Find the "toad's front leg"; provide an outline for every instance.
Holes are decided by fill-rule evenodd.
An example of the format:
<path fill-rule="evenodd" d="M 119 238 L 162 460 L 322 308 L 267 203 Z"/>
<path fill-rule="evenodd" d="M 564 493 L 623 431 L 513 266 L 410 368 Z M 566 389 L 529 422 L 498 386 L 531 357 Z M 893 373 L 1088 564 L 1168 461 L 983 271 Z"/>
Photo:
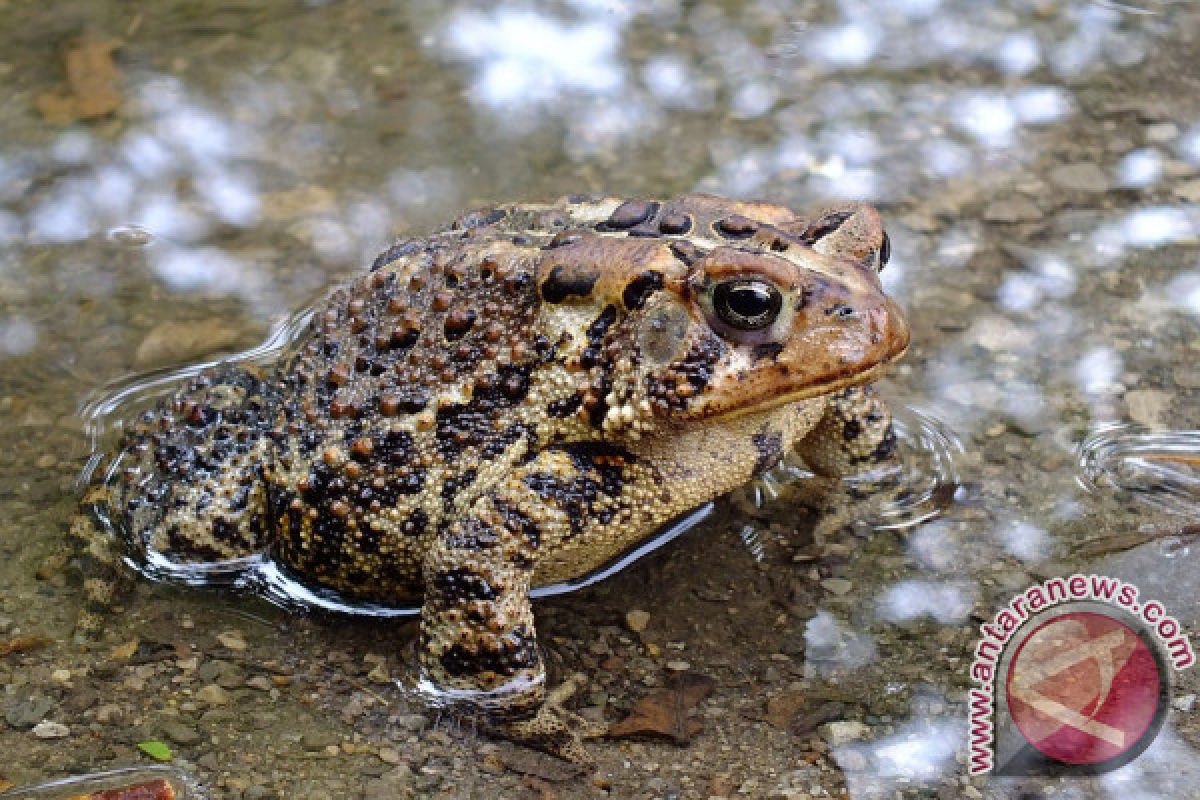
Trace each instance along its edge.
<path fill-rule="evenodd" d="M 422 611 L 420 660 L 423 686 L 439 700 L 480 715 L 487 731 L 574 762 L 587 763 L 591 760 L 580 739 L 604 732 L 561 706 L 562 691 L 547 693 L 545 667 L 536 639 L 529 590 L 540 543 L 558 538 L 556 528 L 567 524 L 563 512 L 543 505 L 525 478 L 535 473 L 529 467 L 514 471 L 496 491 L 477 500 L 470 511 L 449 523 L 424 559 L 425 598 Z"/>

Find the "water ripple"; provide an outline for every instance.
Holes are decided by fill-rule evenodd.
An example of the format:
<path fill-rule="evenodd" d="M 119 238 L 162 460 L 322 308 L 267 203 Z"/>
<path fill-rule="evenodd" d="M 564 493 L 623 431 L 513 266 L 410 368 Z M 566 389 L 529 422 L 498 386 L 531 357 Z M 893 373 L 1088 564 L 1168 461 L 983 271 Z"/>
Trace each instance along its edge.
<path fill-rule="evenodd" d="M 1079 481 L 1086 490 L 1097 494 L 1110 492 L 1155 506 L 1171 513 L 1194 517 L 1200 516 L 1200 430 L 1153 432 L 1125 424 L 1116 424 L 1096 430 L 1082 442 L 1078 450 Z"/>

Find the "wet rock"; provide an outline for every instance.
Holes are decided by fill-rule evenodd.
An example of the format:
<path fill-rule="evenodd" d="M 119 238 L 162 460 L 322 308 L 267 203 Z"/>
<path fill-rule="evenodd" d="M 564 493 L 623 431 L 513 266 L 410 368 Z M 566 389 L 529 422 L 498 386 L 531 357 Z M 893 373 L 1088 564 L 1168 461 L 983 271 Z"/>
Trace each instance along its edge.
<path fill-rule="evenodd" d="M 241 332 L 222 318 L 189 322 L 164 322 L 152 329 L 141 342 L 135 354 L 134 363 L 138 368 L 193 361 L 205 356 L 224 351 L 232 350 L 241 337 Z"/>
<path fill-rule="evenodd" d="M 363 795 L 364 800 L 395 800 L 410 797 L 414 794 L 414 775 L 411 769 L 406 765 L 400 765 L 394 769 L 367 783 Z"/>
<path fill-rule="evenodd" d="M 837 596 L 842 596 L 850 592 L 853 588 L 853 583 L 848 580 L 840 578 L 829 578 L 821 581 L 821 586 L 829 592 Z"/>
<path fill-rule="evenodd" d="M 1060 188 L 1072 191 L 1095 193 L 1108 191 L 1112 185 L 1109 175 L 1097 165 L 1089 163 L 1077 163 L 1060 165 L 1050 170 L 1048 176 L 1051 183 Z"/>
<path fill-rule="evenodd" d="M 247 644 L 242 633 L 236 630 L 230 630 L 219 633 L 216 638 L 221 645 L 230 650 L 237 652 L 241 652 L 247 650 Z"/>
<path fill-rule="evenodd" d="M 429 724 L 428 718 L 422 714 L 401 714 L 391 718 L 392 723 L 401 730 L 411 733 L 419 733 L 425 730 Z"/>
<path fill-rule="evenodd" d="M 1171 142 L 1179 136 L 1179 130 L 1178 126 L 1171 122 L 1164 122 L 1147 125 L 1143 132 L 1143 136 L 1146 142 L 1157 144 Z"/>
<path fill-rule="evenodd" d="M 301 746 L 307 750 L 323 750 L 328 747 L 335 747 L 340 743 L 341 739 L 335 734 L 329 731 L 318 730 L 305 732 L 301 738 Z"/>
<path fill-rule="evenodd" d="M 17 729 L 27 729 L 34 726 L 56 707 L 56 703 L 48 697 L 38 694 L 34 694 L 24 697 L 18 697 L 9 701 L 5 711 L 5 720 L 10 727 Z"/>
<path fill-rule="evenodd" d="M 222 706 L 228 704 L 231 698 L 228 692 L 222 687 L 216 684 L 208 684 L 197 691 L 195 695 L 196 699 L 205 704 L 211 706 Z"/>
<path fill-rule="evenodd" d="M 43 720 L 35 725 L 32 730 L 33 735 L 40 739 L 53 739 L 64 738 L 70 735 L 70 731 L 69 727 L 61 723 L 47 720 Z"/>
<path fill-rule="evenodd" d="M 1009 197 L 995 200 L 984 209 L 983 216 L 986 221 L 996 223 L 1008 223 L 1029 222 L 1041 220 L 1044 216 L 1043 211 L 1029 199 L 1022 197 Z"/>
<path fill-rule="evenodd" d="M 848 772 L 861 772 L 866 770 L 868 766 L 868 762 L 866 756 L 858 750 L 850 749 L 837 753 L 837 762 L 839 767 Z"/>
<path fill-rule="evenodd" d="M 1182 388 L 1193 389 L 1200 388 L 1200 367 L 1189 364 L 1184 364 L 1174 368 L 1172 375 L 1175 384 Z"/>
<path fill-rule="evenodd" d="M 1142 389 L 1126 392 L 1124 399 L 1130 418 L 1139 423 L 1148 427 L 1163 427 L 1171 402 L 1171 394 L 1162 390 L 1152 389 Z"/>
<path fill-rule="evenodd" d="M 625 618 L 626 625 L 632 632 L 640 634 L 646 630 L 651 617 L 650 613 L 643 610 L 632 610 L 626 613 Z"/>
<path fill-rule="evenodd" d="M 1200 202 L 1200 179 L 1194 179 L 1179 183 L 1172 190 L 1176 197 L 1191 202 Z"/>
<path fill-rule="evenodd" d="M 176 744 L 184 746 L 194 745 L 201 741 L 202 737 L 198 731 L 177 720 L 164 720 L 159 725 L 162 734 Z"/>
<path fill-rule="evenodd" d="M 1197 694 L 1191 693 L 1175 697 L 1172 701 L 1172 707 L 1176 710 L 1183 713 L 1189 713 L 1194 709 L 1197 698 Z"/>
<path fill-rule="evenodd" d="M 835 747 L 847 744 L 852 741 L 861 740 L 867 737 L 870 732 L 870 728 L 860 721 L 852 720 L 839 720 L 828 723 L 821 727 L 820 734 L 827 743 Z"/>

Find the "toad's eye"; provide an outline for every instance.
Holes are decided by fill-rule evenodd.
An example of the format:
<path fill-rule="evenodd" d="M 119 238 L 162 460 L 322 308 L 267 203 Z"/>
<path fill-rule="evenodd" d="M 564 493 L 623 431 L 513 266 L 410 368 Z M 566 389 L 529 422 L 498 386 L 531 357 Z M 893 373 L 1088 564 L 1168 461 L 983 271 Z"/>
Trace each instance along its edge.
<path fill-rule="evenodd" d="M 762 279 L 735 278 L 716 283 L 712 291 L 712 302 L 714 311 L 723 322 L 735 329 L 743 331 L 756 331 L 770 326 L 779 315 L 783 302 L 782 293 L 772 284 Z"/>
<path fill-rule="evenodd" d="M 878 256 L 878 268 L 880 272 L 890 259 L 891 251 L 890 237 L 884 231 L 881 245 Z"/>

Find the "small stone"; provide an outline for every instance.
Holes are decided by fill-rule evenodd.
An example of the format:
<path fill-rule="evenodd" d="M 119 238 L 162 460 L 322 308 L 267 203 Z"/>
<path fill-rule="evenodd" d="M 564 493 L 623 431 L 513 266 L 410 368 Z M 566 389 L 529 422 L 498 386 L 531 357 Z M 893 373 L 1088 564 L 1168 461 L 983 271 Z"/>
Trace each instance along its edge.
<path fill-rule="evenodd" d="M 246 680 L 245 685 L 251 688 L 261 691 L 270 691 L 274 686 L 268 677 L 264 675 L 256 675 Z"/>
<path fill-rule="evenodd" d="M 393 748 L 389 747 L 382 747 L 378 752 L 378 756 L 381 761 L 388 764 L 395 765 L 401 763 L 401 756 L 399 752 Z"/>
<path fill-rule="evenodd" d="M 640 634 L 646 630 L 651 617 L 650 613 L 643 610 L 631 610 L 625 614 L 626 625 L 632 632 Z"/>
<path fill-rule="evenodd" d="M 43 720 L 33 727 L 32 731 L 35 737 L 42 739 L 55 739 L 68 737 L 70 733 L 69 727 L 64 724 L 47 720 Z"/>
<path fill-rule="evenodd" d="M 51 678 L 55 683 L 65 684 L 70 682 L 71 678 L 71 672 L 67 669 L 54 669 L 51 674 Z"/>
<path fill-rule="evenodd" d="M 192 361 L 204 356 L 231 349 L 241 339 L 242 332 L 222 318 L 189 322 L 165 322 L 152 329 L 141 342 L 134 356 L 134 365 L 139 368 Z"/>
<path fill-rule="evenodd" d="M 300 742 L 302 747 L 307 750 L 313 751 L 324 750 L 332 747 L 336 750 L 341 739 L 331 732 L 318 730 L 319 731 L 309 731 L 302 734 Z"/>
<path fill-rule="evenodd" d="M 666 669 L 676 672 L 685 672 L 691 669 L 691 665 L 689 662 L 682 660 L 671 660 L 666 663 Z"/>
<path fill-rule="evenodd" d="M 1178 137 L 1179 133 L 1179 129 L 1174 123 L 1168 122 L 1164 122 L 1147 125 L 1143 132 L 1145 141 L 1149 143 L 1163 143 L 1172 141 Z"/>
<path fill-rule="evenodd" d="M 428 727 L 429 721 L 425 715 L 421 714 L 402 714 L 392 718 L 392 721 L 402 730 L 412 733 L 419 733 L 423 731 Z"/>
<path fill-rule="evenodd" d="M 227 705 L 230 700 L 230 695 L 225 689 L 216 684 L 209 684 L 196 691 L 195 698 L 206 705 L 215 706 Z"/>
<path fill-rule="evenodd" d="M 1195 706 L 1197 698 L 1197 694 L 1186 694 L 1175 697 L 1172 701 L 1172 707 L 1176 710 L 1183 713 L 1190 713 Z"/>
<path fill-rule="evenodd" d="M 1139 423 L 1148 427 L 1157 428 L 1164 427 L 1166 414 L 1171 404 L 1171 394 L 1163 390 L 1151 389 L 1140 389 L 1126 392 L 1124 398 L 1130 418 Z"/>
<path fill-rule="evenodd" d="M 1022 197 L 1011 197 L 996 200 L 989 204 L 983 211 L 983 216 L 986 221 L 997 223 L 1008 223 L 1029 222 L 1041 220 L 1044 215 L 1041 209 L 1029 199 Z"/>
<path fill-rule="evenodd" d="M 822 738 L 830 745 L 835 747 L 843 745 L 849 742 L 864 739 L 870 733 L 870 729 L 860 721 L 852 720 L 837 720 L 821 726 L 820 731 Z"/>
<path fill-rule="evenodd" d="M 1108 174 L 1097 165 L 1089 163 L 1078 163 L 1061 165 L 1050 170 L 1048 177 L 1051 182 L 1059 187 L 1070 191 L 1089 192 L 1105 192 L 1111 188 L 1111 181 Z"/>
<path fill-rule="evenodd" d="M 201 741 L 202 737 L 198 731 L 176 720 L 164 720 L 159 726 L 163 734 L 173 742 L 179 745 L 187 746 L 196 744 Z"/>
<path fill-rule="evenodd" d="M 1174 368 L 1172 375 L 1175 384 L 1181 388 L 1192 389 L 1200 388 L 1200 367 L 1189 364 L 1184 364 Z"/>
<path fill-rule="evenodd" d="M 1179 183 L 1173 187 L 1173 193 L 1181 199 L 1191 202 L 1200 202 L 1200 179 L 1194 179 Z"/>
<path fill-rule="evenodd" d="M 831 578 L 820 581 L 822 587 L 831 593 L 838 596 L 842 596 L 850 592 L 853 587 L 853 583 L 847 579 L 837 578 Z"/>
<path fill-rule="evenodd" d="M 367 675 L 368 680 L 374 683 L 381 684 L 386 684 L 391 682 L 388 670 L 384 664 L 378 664 Z"/>
<path fill-rule="evenodd" d="M 51 454 L 44 454 L 35 461 L 35 467 L 42 469 L 49 469 L 54 467 L 58 462 L 57 457 Z"/>
<path fill-rule="evenodd" d="M 17 729 L 27 729 L 34 726 L 56 707 L 55 702 L 46 696 L 38 694 L 33 694 L 23 698 L 10 700 L 6 706 L 4 718 L 6 723 L 10 726 Z"/>
<path fill-rule="evenodd" d="M 247 650 L 247 644 L 241 632 L 236 630 L 230 630 L 218 634 L 216 638 L 221 645 L 232 651 L 241 652 Z"/>

